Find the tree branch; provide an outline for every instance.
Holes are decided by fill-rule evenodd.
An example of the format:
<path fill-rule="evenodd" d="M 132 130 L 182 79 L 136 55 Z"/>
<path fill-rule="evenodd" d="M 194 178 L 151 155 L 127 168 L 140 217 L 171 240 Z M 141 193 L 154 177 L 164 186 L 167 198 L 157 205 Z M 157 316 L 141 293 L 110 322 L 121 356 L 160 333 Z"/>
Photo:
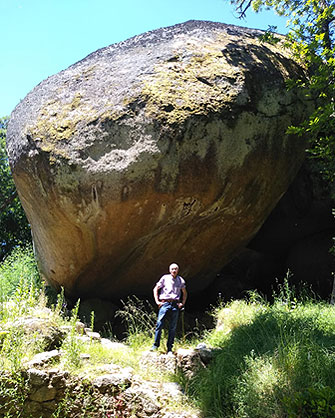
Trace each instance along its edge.
<path fill-rule="evenodd" d="M 252 1 L 253 0 L 249 0 L 245 6 L 246 0 L 242 0 L 237 8 L 237 11 L 239 15 L 238 19 L 244 19 L 246 17 L 246 13 L 249 8 L 251 7 Z"/>

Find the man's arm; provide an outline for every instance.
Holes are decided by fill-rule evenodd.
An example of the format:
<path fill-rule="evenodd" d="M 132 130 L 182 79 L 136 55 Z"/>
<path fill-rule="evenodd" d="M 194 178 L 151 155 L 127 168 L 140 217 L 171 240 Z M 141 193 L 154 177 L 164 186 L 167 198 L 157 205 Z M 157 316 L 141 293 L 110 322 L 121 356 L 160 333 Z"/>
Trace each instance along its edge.
<path fill-rule="evenodd" d="M 153 290 L 153 293 L 155 301 L 159 308 L 160 307 L 161 307 L 163 303 L 159 300 L 159 295 L 158 293 L 160 288 L 158 284 L 156 284 Z"/>
<path fill-rule="evenodd" d="M 187 292 L 186 287 L 182 288 L 181 287 L 182 297 L 182 302 L 178 304 L 179 308 L 181 308 L 186 305 L 185 304 L 187 299 Z"/>

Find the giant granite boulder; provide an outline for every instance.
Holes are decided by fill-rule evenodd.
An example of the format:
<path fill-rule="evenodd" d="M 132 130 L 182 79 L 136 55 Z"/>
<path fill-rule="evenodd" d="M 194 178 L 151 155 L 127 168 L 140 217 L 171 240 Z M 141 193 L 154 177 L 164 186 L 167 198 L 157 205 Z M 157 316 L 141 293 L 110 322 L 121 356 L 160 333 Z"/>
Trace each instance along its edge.
<path fill-rule="evenodd" d="M 218 271 L 255 235 L 294 177 L 302 162 L 304 153 L 304 140 L 286 135 L 287 126 L 301 122 L 305 115 L 306 105 L 294 90 L 287 91 L 285 81 L 293 76 L 303 77 L 302 71 L 282 47 L 260 42 L 260 31 L 211 22 L 191 21 L 178 25 L 149 32 L 99 50 L 61 72 L 40 83 L 14 110 L 8 128 L 8 152 L 17 190 L 30 223 L 41 272 L 52 285 L 64 287 L 70 296 L 116 298 L 131 293 L 147 293 L 172 260 L 179 263 L 191 291 L 201 291 L 214 279 Z"/>

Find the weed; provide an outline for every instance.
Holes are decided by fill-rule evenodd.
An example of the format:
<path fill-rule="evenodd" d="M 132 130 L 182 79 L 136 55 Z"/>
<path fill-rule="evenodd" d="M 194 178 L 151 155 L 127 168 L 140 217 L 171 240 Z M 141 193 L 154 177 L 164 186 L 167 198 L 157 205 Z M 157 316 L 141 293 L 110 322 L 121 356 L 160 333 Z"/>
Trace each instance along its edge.
<path fill-rule="evenodd" d="M 12 251 L 0 265 L 0 301 L 4 300 L 15 293 L 17 287 L 23 279 L 29 286 L 33 285 L 34 288 L 41 288 L 41 283 L 33 253 L 31 246 L 25 247 L 18 247 Z"/>
<path fill-rule="evenodd" d="M 93 332 L 94 328 L 95 316 L 94 311 L 92 311 L 90 317 L 90 327 L 92 330 Z"/>
<path fill-rule="evenodd" d="M 65 356 L 64 355 L 65 361 L 65 366 L 71 370 L 75 369 L 79 367 L 81 363 L 80 355 L 82 352 L 83 343 L 79 340 L 76 328 L 76 324 L 78 320 L 78 312 L 80 303 L 79 299 L 71 313 L 70 326 L 71 326 L 70 331 L 67 337 L 62 345 L 62 349 L 64 350 Z"/>
<path fill-rule="evenodd" d="M 31 307 L 35 305 L 41 291 L 41 283 L 31 248 L 16 248 L 0 265 L 0 322 L 16 318 L 24 314 Z"/>
<path fill-rule="evenodd" d="M 65 392 L 65 396 L 64 397 L 58 404 L 56 409 L 52 415 L 52 418 L 60 418 L 64 417 L 69 416 L 70 411 L 72 402 L 70 395 L 69 389 L 68 388 Z"/>
<path fill-rule="evenodd" d="M 57 301 L 55 306 L 54 307 L 54 311 L 57 317 L 58 316 L 62 316 L 65 314 L 66 310 L 66 304 L 64 292 L 64 288 L 62 287 L 60 292 L 58 293 L 57 297 Z"/>
<path fill-rule="evenodd" d="M 147 300 L 145 301 L 141 300 L 135 296 L 128 298 L 126 302 L 123 302 L 123 308 L 119 310 L 115 315 L 118 316 L 123 320 L 127 328 L 127 341 L 131 347 L 137 347 L 139 348 L 150 344 L 150 340 L 156 323 L 156 314 L 153 307 Z"/>
<path fill-rule="evenodd" d="M 27 385 L 20 372 L 16 372 L 10 373 L 2 371 L 0 374 L 0 416 L 7 417 L 21 417 L 23 413 L 24 403 L 26 396 Z"/>

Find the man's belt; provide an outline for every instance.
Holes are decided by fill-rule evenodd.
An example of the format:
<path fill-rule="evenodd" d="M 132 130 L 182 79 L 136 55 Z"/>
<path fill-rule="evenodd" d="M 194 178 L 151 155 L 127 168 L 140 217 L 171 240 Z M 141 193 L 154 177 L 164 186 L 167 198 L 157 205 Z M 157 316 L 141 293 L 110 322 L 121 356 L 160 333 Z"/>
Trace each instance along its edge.
<path fill-rule="evenodd" d="M 179 300 L 177 299 L 163 299 L 159 301 L 164 303 L 169 302 L 171 303 L 172 302 L 179 302 Z"/>

